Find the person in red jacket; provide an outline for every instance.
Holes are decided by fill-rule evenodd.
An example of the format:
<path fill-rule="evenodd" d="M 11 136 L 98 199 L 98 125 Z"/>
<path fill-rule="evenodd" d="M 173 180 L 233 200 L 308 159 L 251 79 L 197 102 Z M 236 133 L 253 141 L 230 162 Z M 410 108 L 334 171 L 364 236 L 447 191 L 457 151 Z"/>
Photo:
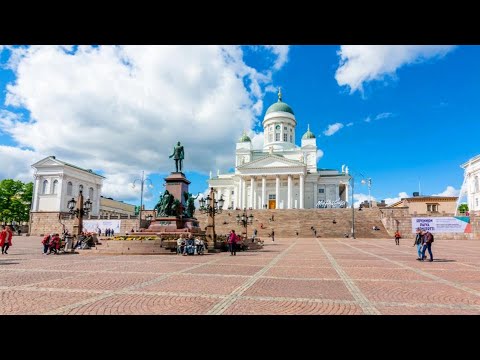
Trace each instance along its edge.
<path fill-rule="evenodd" d="M 43 239 L 42 241 L 43 247 L 44 245 L 43 254 L 47 254 L 47 252 L 49 248 L 50 240 L 53 236 L 53 234 L 46 234 Z"/>
<path fill-rule="evenodd" d="M 236 245 L 238 237 L 237 236 L 235 233 L 235 230 L 232 229 L 230 233 L 228 238 L 229 250 L 231 252 L 231 256 L 234 255 L 236 256 Z"/>
<path fill-rule="evenodd" d="M 8 254 L 7 251 L 10 246 L 12 246 L 12 240 L 13 234 L 11 229 L 10 226 L 2 226 L 2 230 L 0 234 L 0 245 L 2 249 L 2 254 Z"/>
<path fill-rule="evenodd" d="M 399 245 L 399 241 L 401 237 L 401 236 L 398 230 L 397 230 L 394 235 L 396 245 Z"/>
<path fill-rule="evenodd" d="M 59 234 L 55 234 L 51 239 L 49 246 L 49 251 L 47 254 L 47 255 L 53 252 L 58 255 L 58 251 L 60 247 L 60 239 Z"/>

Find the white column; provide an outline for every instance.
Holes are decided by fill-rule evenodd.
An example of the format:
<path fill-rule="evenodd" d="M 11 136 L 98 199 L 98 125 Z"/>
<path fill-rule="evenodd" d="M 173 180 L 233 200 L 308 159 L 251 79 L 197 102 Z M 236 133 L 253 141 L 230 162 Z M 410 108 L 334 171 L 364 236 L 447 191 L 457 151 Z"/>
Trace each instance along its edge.
<path fill-rule="evenodd" d="M 345 185 L 345 199 L 346 203 L 350 204 L 348 203 L 350 203 L 349 196 L 349 185 L 347 182 Z"/>
<path fill-rule="evenodd" d="M 316 181 L 313 185 L 313 192 L 314 192 L 313 196 L 314 204 L 314 208 L 315 208 L 318 201 L 318 184 Z"/>
<path fill-rule="evenodd" d="M 262 195 L 261 193 L 262 199 L 261 204 L 261 208 L 263 208 L 266 203 L 266 176 L 262 176 Z"/>
<path fill-rule="evenodd" d="M 35 179 L 34 196 L 32 210 L 32 211 L 36 211 L 38 210 L 38 206 L 40 189 L 40 180 L 39 176 L 35 175 Z"/>
<path fill-rule="evenodd" d="M 242 198 L 242 187 L 243 189 L 242 183 L 242 179 L 241 176 L 239 182 L 238 186 L 237 197 L 237 202 L 236 207 L 240 208 L 241 210 L 242 206 L 241 200 Z"/>
<path fill-rule="evenodd" d="M 300 209 L 304 209 L 304 175 L 302 174 L 300 175 L 300 179 L 299 188 L 300 186 L 299 193 L 300 198 L 299 205 L 300 203 L 299 207 Z"/>
<path fill-rule="evenodd" d="M 336 184 L 335 193 L 335 198 L 334 202 L 335 201 L 339 199 L 339 183 Z"/>
<path fill-rule="evenodd" d="M 250 179 L 250 196 L 249 207 L 254 208 L 254 179 L 253 175 Z"/>
<path fill-rule="evenodd" d="M 280 178 L 278 174 L 276 177 L 276 209 L 279 209 L 280 205 Z"/>
<path fill-rule="evenodd" d="M 287 208 L 290 209 L 292 208 L 292 176 L 290 175 L 288 175 L 288 180 L 287 197 Z"/>
<path fill-rule="evenodd" d="M 246 196 L 247 198 L 246 189 L 246 183 L 245 179 L 242 179 L 242 202 L 241 200 L 242 205 L 242 209 L 247 207 Z"/>

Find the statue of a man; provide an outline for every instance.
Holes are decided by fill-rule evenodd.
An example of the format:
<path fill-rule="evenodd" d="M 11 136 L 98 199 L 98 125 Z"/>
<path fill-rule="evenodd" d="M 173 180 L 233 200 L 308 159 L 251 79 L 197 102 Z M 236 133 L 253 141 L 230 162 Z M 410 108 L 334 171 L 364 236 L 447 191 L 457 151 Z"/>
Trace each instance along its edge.
<path fill-rule="evenodd" d="M 175 161 L 176 171 L 177 172 L 182 172 L 182 162 L 184 158 L 184 148 L 181 144 L 179 141 L 175 147 L 174 146 L 173 154 L 168 157 L 171 158 L 173 157 Z"/>

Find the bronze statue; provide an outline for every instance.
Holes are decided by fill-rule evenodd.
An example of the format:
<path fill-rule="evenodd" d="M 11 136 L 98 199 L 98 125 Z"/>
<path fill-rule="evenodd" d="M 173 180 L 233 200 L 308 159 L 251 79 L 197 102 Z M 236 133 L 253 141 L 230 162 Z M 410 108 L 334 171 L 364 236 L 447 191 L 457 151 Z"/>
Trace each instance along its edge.
<path fill-rule="evenodd" d="M 195 197 L 193 197 L 191 193 L 185 192 L 184 191 L 184 195 L 186 206 L 185 216 L 189 218 L 194 218 L 195 206 L 194 202 L 198 197 L 201 194 L 199 194 Z"/>
<path fill-rule="evenodd" d="M 181 144 L 179 141 L 175 147 L 174 146 L 173 154 L 168 157 L 171 158 L 173 157 L 175 161 L 176 171 L 177 172 L 182 172 L 182 162 L 184 158 L 184 148 Z"/>
<path fill-rule="evenodd" d="M 170 194 L 168 190 L 165 190 L 164 194 L 160 196 L 160 200 L 159 201 L 156 205 L 154 209 L 158 210 L 157 211 L 157 216 L 171 216 L 173 212 L 172 209 L 172 205 L 174 201 L 174 195 Z"/>

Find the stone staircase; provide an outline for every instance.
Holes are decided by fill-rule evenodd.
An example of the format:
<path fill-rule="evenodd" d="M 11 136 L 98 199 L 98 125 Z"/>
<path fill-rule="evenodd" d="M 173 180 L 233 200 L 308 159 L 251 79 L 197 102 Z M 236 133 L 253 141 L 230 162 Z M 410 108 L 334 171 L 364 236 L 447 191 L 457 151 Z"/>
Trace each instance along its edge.
<path fill-rule="evenodd" d="M 158 255 L 173 255 L 176 253 L 161 246 L 160 240 L 103 240 L 101 243 L 93 248 L 86 250 L 77 250 L 80 255 L 91 255 L 95 254 L 108 255 Z"/>
<path fill-rule="evenodd" d="M 298 230 L 298 237 L 313 237 L 312 225 L 317 231 L 317 237 L 322 238 L 337 238 L 344 237 L 344 234 L 351 234 L 352 220 L 352 209 L 311 209 L 269 210 L 251 210 L 247 211 L 248 215 L 253 214 L 254 218 L 253 224 L 248 226 L 248 236 L 251 236 L 254 228 L 257 229 L 257 234 L 261 239 L 266 240 L 273 229 L 276 237 L 289 238 L 295 238 Z M 380 211 L 376 208 L 359 210 L 355 208 L 355 235 L 359 238 L 390 238 L 380 218 Z M 217 234 L 228 234 L 232 228 L 238 233 L 245 230 L 236 222 L 237 213 L 241 215 L 244 211 L 236 210 L 226 210 L 219 214 L 215 214 L 215 230 Z M 207 224 L 207 215 L 195 213 L 196 216 L 200 223 L 201 228 L 204 229 Z M 373 230 L 374 225 L 381 229 L 379 230 Z M 264 229 L 260 228 L 263 223 Z M 272 215 L 274 219 L 271 222 Z M 336 221 L 335 225 L 332 220 Z"/>

